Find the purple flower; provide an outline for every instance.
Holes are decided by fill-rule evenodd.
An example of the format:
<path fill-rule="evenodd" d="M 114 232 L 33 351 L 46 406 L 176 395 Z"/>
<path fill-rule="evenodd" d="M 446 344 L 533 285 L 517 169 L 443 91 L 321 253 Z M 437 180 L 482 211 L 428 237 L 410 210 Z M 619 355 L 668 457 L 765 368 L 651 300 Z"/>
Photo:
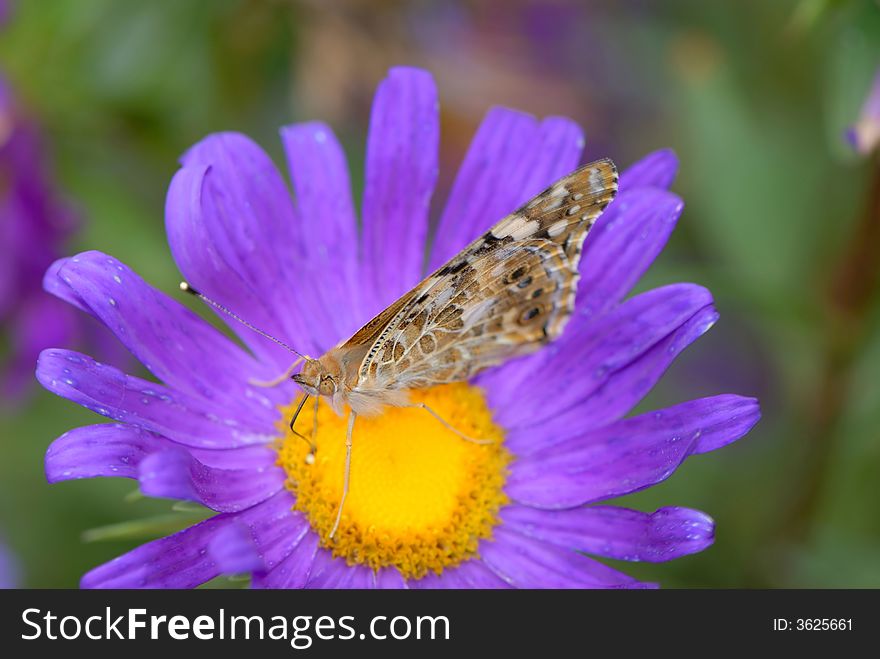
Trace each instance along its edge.
<path fill-rule="evenodd" d="M 18 108 L 5 81 L 0 77 L 0 265 L 0 322 L 8 335 L 10 349 L 2 364 L 3 372 L 1 385 L 4 397 L 15 397 L 32 381 L 33 365 L 40 351 L 45 347 L 70 342 L 75 332 L 76 319 L 70 308 L 44 293 L 40 284 L 46 268 L 60 255 L 62 246 L 74 227 L 74 218 L 69 208 L 59 200 L 48 173 L 37 130 Z"/>
<path fill-rule="evenodd" d="M 857 122 L 846 131 L 846 137 L 850 144 L 858 153 L 865 154 L 872 152 L 880 142 L 880 70 L 875 76 L 867 97 L 862 107 Z"/>
<path fill-rule="evenodd" d="M 255 587 L 487 587 L 641 587 L 645 585 L 591 557 L 661 562 L 705 549 L 714 538 L 714 523 L 705 513 L 672 506 L 648 514 L 600 502 L 664 481 L 688 456 L 715 450 L 743 436 L 760 418 L 756 400 L 732 395 L 705 398 L 624 419 L 679 353 L 717 319 L 709 291 L 692 284 L 675 284 L 623 299 L 663 248 L 683 207 L 680 199 L 668 191 L 678 165 L 671 151 L 658 151 L 622 172 L 619 195 L 590 233 L 584 251 L 576 314 L 561 338 L 543 351 L 484 373 L 476 383 L 432 388 L 425 393 L 448 407 L 458 425 L 505 436 L 504 449 L 463 442 L 420 411 L 394 408 L 355 427 L 352 491 L 337 537 L 326 534 L 339 492 L 340 421 L 324 406 L 319 411 L 317 461 L 305 463 L 306 444 L 285 431 L 286 417 L 299 392 L 291 382 L 272 388 L 256 386 L 254 379 L 269 379 L 288 368 L 292 357 L 276 345 L 225 318 L 250 350 L 241 349 L 179 303 L 151 287 L 126 266 L 106 255 L 91 251 L 64 261 L 47 275 L 46 288 L 105 323 L 162 384 L 137 378 L 68 350 L 52 349 L 41 354 L 37 374 L 43 386 L 114 421 L 75 429 L 53 442 L 46 455 L 48 481 L 107 476 L 135 478 L 146 495 L 196 501 L 220 514 L 178 533 L 146 544 L 84 575 L 84 587 L 193 587 L 225 572 L 252 572 Z M 437 173 L 437 92 L 428 73 L 398 67 L 378 87 L 371 118 L 360 236 L 343 152 L 329 127 L 318 122 L 287 126 L 281 132 L 295 194 L 293 198 L 269 157 L 243 134 L 210 135 L 187 152 L 168 192 L 166 218 L 170 247 L 183 274 L 192 285 L 303 352 L 322 354 L 413 285 L 421 276 L 430 200 Z M 468 151 L 440 218 L 428 265 L 435 268 L 501 217 L 577 165 L 584 142 L 579 126 L 564 118 L 537 119 L 497 107 L 487 114 Z"/>
<path fill-rule="evenodd" d="M 20 570 L 17 560 L 1 537 L 0 538 L 0 589 L 9 589 L 18 587 L 20 579 Z"/>
<path fill-rule="evenodd" d="M 0 392 L 5 400 L 13 400 L 25 393 L 33 382 L 33 366 L 41 350 L 49 346 L 76 343 L 95 347 L 101 355 L 115 363 L 128 363 L 128 359 L 123 357 L 116 341 L 93 320 L 78 315 L 70 306 L 47 294 L 42 287 L 43 274 L 65 251 L 65 245 L 78 224 L 72 208 L 59 194 L 52 176 L 38 128 L 17 104 L 6 81 L 0 76 L 0 323 L 10 348 L 0 361 Z"/>

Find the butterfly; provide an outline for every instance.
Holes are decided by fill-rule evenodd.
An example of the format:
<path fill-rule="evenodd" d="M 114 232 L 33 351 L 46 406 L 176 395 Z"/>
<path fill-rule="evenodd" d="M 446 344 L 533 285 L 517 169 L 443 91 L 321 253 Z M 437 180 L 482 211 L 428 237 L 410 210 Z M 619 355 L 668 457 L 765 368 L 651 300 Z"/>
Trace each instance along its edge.
<path fill-rule="evenodd" d="M 386 406 L 420 406 L 458 435 L 477 442 L 454 429 L 424 403 L 410 405 L 409 391 L 469 379 L 489 367 L 535 351 L 560 336 L 573 311 L 579 274 L 578 269 L 584 241 L 593 224 L 616 195 L 619 180 L 615 165 L 607 158 L 585 165 L 560 180 L 503 219 L 376 316 L 351 337 L 315 360 L 302 354 L 290 371 L 303 364 L 301 371 L 291 377 L 304 391 L 290 428 L 309 396 L 326 398 L 340 416 L 348 409 L 344 487 L 331 537 L 336 533 L 348 491 L 354 422 L 357 416 L 379 415 Z M 182 287 L 230 314 L 226 309 L 182 283 Z"/>

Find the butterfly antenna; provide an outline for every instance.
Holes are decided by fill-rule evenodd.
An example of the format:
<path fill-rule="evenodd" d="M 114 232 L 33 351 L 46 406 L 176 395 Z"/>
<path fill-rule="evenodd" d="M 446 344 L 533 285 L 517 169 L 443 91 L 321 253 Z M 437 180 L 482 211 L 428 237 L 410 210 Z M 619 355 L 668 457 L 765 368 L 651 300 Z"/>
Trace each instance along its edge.
<path fill-rule="evenodd" d="M 211 299 L 192 287 L 187 282 L 183 281 L 179 284 L 181 291 L 188 293 L 200 299 L 211 306 L 229 316 L 258 334 L 270 340 L 291 352 L 305 359 L 309 358 L 299 352 L 284 342 L 256 327 L 233 312 L 223 305 Z"/>

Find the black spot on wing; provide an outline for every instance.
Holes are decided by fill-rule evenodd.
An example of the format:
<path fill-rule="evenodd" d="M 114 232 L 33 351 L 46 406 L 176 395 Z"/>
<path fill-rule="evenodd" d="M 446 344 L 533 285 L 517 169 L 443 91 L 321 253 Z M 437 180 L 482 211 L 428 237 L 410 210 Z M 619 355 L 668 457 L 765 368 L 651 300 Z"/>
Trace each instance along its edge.
<path fill-rule="evenodd" d="M 460 261 L 446 265 L 437 272 L 437 276 L 443 276 L 452 275 L 457 273 L 464 269 L 467 265 L 467 259 L 461 259 Z"/>
<path fill-rule="evenodd" d="M 500 238 L 494 235 L 490 230 L 481 237 L 481 244 L 475 249 L 476 253 L 485 253 L 493 251 L 501 245 L 513 242 L 513 238 L 510 236 L 505 236 L 504 238 Z"/>

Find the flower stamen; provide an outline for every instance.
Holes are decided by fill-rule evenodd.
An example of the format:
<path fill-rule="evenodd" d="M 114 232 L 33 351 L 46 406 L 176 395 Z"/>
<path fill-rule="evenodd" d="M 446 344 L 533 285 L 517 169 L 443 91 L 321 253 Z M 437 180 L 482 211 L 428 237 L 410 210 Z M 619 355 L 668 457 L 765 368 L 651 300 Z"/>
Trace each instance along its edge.
<path fill-rule="evenodd" d="M 372 418 L 359 417 L 354 432 L 350 490 L 338 532 L 330 538 L 342 492 L 347 418 L 337 416 L 323 399 L 317 409 L 316 456 L 310 465 L 308 447 L 280 421 L 284 436 L 279 448 L 278 464 L 287 471 L 287 487 L 296 495 L 295 509 L 305 513 L 324 546 L 351 565 L 360 564 L 376 569 L 394 565 L 405 578 L 418 578 L 430 571 L 438 573 L 476 555 L 479 540 L 490 537 L 492 529 L 498 522 L 498 511 L 508 501 L 503 489 L 511 456 L 502 445 L 504 433 L 493 421 L 481 390 L 469 384 L 459 383 L 413 392 L 411 408 L 387 408 L 382 415 Z M 492 440 L 491 445 L 466 441 L 417 405 L 426 404 L 450 426 L 466 436 Z M 292 407 L 283 410 L 288 419 Z"/>

